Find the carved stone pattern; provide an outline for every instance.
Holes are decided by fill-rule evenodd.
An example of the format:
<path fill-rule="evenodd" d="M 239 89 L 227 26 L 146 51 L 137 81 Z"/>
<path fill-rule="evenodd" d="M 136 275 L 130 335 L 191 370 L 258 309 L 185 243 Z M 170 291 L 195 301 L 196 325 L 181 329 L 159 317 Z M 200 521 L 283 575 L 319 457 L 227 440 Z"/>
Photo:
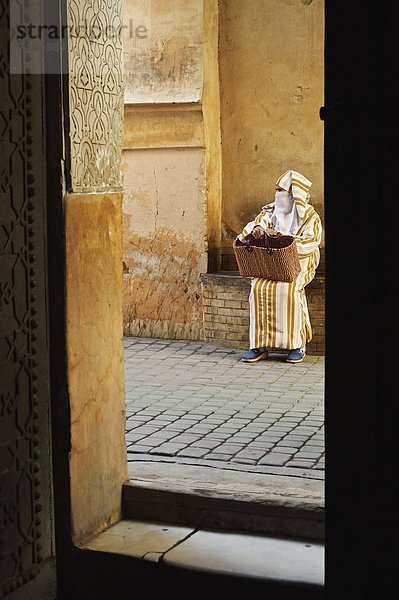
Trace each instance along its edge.
<path fill-rule="evenodd" d="M 0 598 L 7 596 L 37 577 L 47 555 L 43 555 L 43 537 L 47 537 L 48 525 L 43 536 L 43 524 L 51 521 L 48 504 L 50 475 L 48 370 L 45 366 L 48 357 L 46 313 L 43 305 L 38 305 L 38 297 L 45 298 L 44 201 L 43 189 L 36 180 L 41 180 L 42 150 L 41 90 L 38 76 L 9 75 L 7 59 L 9 52 L 9 0 L 0 0 L 0 156 L 0 267 L 2 275 L 0 282 L 0 319 L 2 326 L 0 337 L 0 570 Z M 45 391 L 43 396 L 42 381 L 43 367 L 45 372 Z M 28 61 L 30 56 L 22 55 L 21 60 Z M 22 9 L 27 9 L 28 1 Z"/>
<path fill-rule="evenodd" d="M 71 186 L 73 192 L 96 191 L 102 192 L 122 189 L 122 178 L 120 160 L 123 137 L 123 115 L 124 105 L 122 37 L 122 0 L 68 0 L 69 55 L 70 91 Z"/>

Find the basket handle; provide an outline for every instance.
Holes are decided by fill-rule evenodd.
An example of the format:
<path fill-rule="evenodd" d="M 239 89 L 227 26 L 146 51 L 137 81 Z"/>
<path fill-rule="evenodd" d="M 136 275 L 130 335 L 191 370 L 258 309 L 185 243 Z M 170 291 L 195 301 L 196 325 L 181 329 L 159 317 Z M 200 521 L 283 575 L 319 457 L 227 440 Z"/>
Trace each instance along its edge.
<path fill-rule="evenodd" d="M 265 242 L 265 246 L 266 250 L 270 255 L 272 254 L 272 250 L 270 247 L 269 242 L 269 238 L 272 237 L 279 237 L 281 236 L 281 232 L 275 230 L 270 228 L 266 228 L 264 238 Z M 255 240 L 254 235 L 250 234 L 247 239 L 245 243 L 246 248 L 248 252 L 253 252 L 253 247 L 250 243 Z"/>
<path fill-rule="evenodd" d="M 282 235 L 281 232 L 278 231 L 271 228 L 268 228 L 264 231 L 266 231 L 266 235 L 270 237 L 279 237 Z"/>
<path fill-rule="evenodd" d="M 249 252 L 253 252 L 253 247 L 251 246 L 251 242 L 255 239 L 253 235 L 251 234 L 250 234 L 247 239 L 245 243 L 246 250 Z"/>
<path fill-rule="evenodd" d="M 269 255 L 273 255 L 273 251 L 270 245 L 270 238 L 277 238 L 281 236 L 281 232 L 275 230 L 270 228 L 267 228 L 265 234 L 265 245 L 266 251 Z"/>

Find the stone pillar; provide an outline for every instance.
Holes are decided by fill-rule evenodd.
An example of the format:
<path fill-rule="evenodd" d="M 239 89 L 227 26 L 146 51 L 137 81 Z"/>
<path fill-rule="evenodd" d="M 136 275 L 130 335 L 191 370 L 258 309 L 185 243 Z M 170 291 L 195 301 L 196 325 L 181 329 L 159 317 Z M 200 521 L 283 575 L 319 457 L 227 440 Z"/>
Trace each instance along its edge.
<path fill-rule="evenodd" d="M 221 158 L 220 101 L 219 58 L 219 11 L 218 0 L 204 0 L 204 76 L 202 96 L 202 104 L 206 153 L 206 196 L 207 218 L 208 264 L 208 272 L 218 272 L 221 267 L 221 241 L 222 231 L 221 227 L 222 219 L 221 207 L 222 195 L 222 162 Z"/>
<path fill-rule="evenodd" d="M 67 174 L 68 192 L 65 196 L 67 297 L 66 303 L 68 377 L 71 417 L 71 439 L 70 462 L 72 539 L 77 545 L 121 518 L 121 484 L 128 479 L 125 439 L 125 419 L 122 302 L 122 177 L 120 168 L 123 127 L 122 20 L 122 0 L 80 2 L 68 0 L 69 52 L 69 118 L 70 170 Z"/>

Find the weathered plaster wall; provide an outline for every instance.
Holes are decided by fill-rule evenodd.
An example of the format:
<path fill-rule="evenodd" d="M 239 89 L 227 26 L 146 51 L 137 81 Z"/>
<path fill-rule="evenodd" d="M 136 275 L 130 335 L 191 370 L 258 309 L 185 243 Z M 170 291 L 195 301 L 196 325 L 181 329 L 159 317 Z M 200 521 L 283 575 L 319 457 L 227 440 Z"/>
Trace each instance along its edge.
<path fill-rule="evenodd" d="M 124 0 L 124 67 L 126 80 L 125 95 L 125 103 L 172 102 L 194 102 L 200 99 L 202 88 L 202 66 L 203 38 L 202 34 L 203 0 L 128 0 Z"/>
<path fill-rule="evenodd" d="M 125 183 L 123 208 L 124 216 L 124 329 L 127 334 L 153 337 L 199 339 L 203 338 L 203 322 L 200 274 L 207 270 L 206 208 L 205 170 L 206 166 L 204 124 L 200 101 L 203 87 L 204 53 L 203 0 L 125 0 L 124 10 L 125 38 L 124 63 L 126 84 L 125 101 L 125 126 L 123 164 Z M 139 39 L 130 29 L 130 23 L 147 28 L 148 35 Z"/>
<path fill-rule="evenodd" d="M 306 1 L 296 0 L 220 0 L 220 60 L 223 185 L 222 214 L 224 246 L 231 247 L 231 239 L 259 210 L 262 205 L 273 200 L 275 182 L 279 175 L 291 168 L 303 173 L 313 182 L 312 201 L 319 212 L 323 214 L 323 125 L 319 118 L 319 109 L 323 102 L 324 73 L 323 68 L 324 40 L 324 2 L 320 0 Z"/>
<path fill-rule="evenodd" d="M 201 148 L 177 148 L 168 150 L 160 149 L 125 151 L 123 157 L 125 178 L 124 217 L 124 317 L 125 331 L 130 334 L 154 337 L 198 339 L 202 336 L 202 313 L 200 273 L 206 271 L 207 264 L 206 245 L 206 229 L 204 199 L 204 154 Z"/>

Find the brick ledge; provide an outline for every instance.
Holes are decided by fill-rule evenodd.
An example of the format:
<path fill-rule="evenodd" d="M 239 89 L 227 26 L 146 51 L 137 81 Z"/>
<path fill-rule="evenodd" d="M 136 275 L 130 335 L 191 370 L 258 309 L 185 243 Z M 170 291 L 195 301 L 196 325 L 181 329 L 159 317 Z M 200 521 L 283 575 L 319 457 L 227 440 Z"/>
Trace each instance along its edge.
<path fill-rule="evenodd" d="M 243 278 L 238 271 L 223 271 L 214 273 L 202 273 L 200 279 L 203 290 L 203 303 L 204 333 L 205 339 L 225 346 L 242 349 L 246 349 L 248 344 L 249 318 L 249 309 L 248 300 L 250 284 L 250 278 Z M 315 277 L 306 287 L 306 293 L 313 334 L 313 340 L 308 344 L 307 351 L 308 355 L 324 355 L 325 350 L 324 341 L 324 317 L 325 305 L 324 294 L 325 278 L 324 274 L 316 273 Z"/>

